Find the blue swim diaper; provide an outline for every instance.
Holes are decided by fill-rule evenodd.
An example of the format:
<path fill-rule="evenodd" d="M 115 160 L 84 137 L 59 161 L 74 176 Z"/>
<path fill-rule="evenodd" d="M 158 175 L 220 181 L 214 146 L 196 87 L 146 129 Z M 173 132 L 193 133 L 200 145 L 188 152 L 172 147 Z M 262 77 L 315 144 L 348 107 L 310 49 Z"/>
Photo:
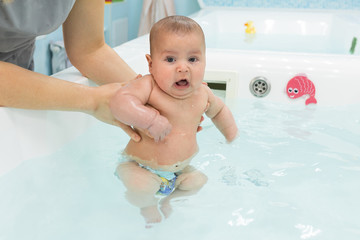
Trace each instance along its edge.
<path fill-rule="evenodd" d="M 162 195 L 166 196 L 172 193 L 175 189 L 175 184 L 177 177 L 178 174 L 173 172 L 164 171 L 158 170 L 153 169 L 147 166 L 140 164 L 139 165 L 139 166 L 157 175 L 161 178 L 162 182 L 161 183 L 160 188 L 157 193 L 158 195 Z"/>

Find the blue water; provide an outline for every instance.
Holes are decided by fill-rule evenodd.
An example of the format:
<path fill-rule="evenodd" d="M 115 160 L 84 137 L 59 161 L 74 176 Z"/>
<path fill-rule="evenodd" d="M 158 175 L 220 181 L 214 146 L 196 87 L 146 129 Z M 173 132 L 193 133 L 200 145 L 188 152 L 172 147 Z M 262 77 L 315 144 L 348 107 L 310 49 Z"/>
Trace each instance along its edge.
<path fill-rule="evenodd" d="M 303 53 L 334 54 L 350 55 L 350 50 L 352 42 L 352 38 L 347 39 L 339 37 L 316 35 L 313 36 L 309 35 L 283 34 L 268 34 L 256 33 L 255 35 L 251 34 L 246 34 L 242 32 L 240 33 L 205 33 L 207 46 L 209 48 L 233 49 L 253 51 L 266 51 L 289 52 Z"/>
<path fill-rule="evenodd" d="M 198 134 L 200 149 L 192 164 L 203 171 L 210 179 L 205 187 L 196 195 L 174 199 L 172 203 L 173 212 L 170 217 L 148 230 L 138 210 L 124 199 L 124 187 L 114 174 L 119 154 L 128 141 L 120 129 L 99 122 L 81 136 L 52 155 L 27 161 L 15 169 L 0 178 L 0 240 L 31 239 L 37 240 L 118 239 L 132 240 L 143 239 L 211 239 L 265 239 L 284 240 L 295 239 L 356 240 L 360 238 L 360 191 L 360 106 L 332 107 L 310 106 L 272 103 L 261 100 L 238 100 L 236 104 L 230 104 L 240 129 L 240 138 L 228 145 L 208 118 L 203 123 L 204 130 Z"/>

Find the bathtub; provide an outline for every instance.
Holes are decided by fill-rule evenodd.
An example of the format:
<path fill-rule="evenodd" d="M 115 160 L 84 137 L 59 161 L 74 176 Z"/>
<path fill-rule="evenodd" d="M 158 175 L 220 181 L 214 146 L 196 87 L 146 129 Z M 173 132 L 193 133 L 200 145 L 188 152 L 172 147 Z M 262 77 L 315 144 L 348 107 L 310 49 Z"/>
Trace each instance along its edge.
<path fill-rule="evenodd" d="M 226 85 L 226 99 L 241 98 L 253 98 L 253 94 L 249 90 L 252 79 L 263 76 L 271 84 L 271 91 L 266 95 L 266 99 L 270 101 L 288 102 L 292 104 L 303 104 L 303 101 L 290 101 L 284 91 L 287 83 L 295 75 L 303 73 L 316 85 L 316 95 L 319 100 L 318 104 L 327 106 L 358 103 L 359 99 L 357 87 L 348 87 L 360 84 L 353 79 L 359 77 L 360 71 L 357 67 L 360 62 L 360 52 L 358 46 L 354 54 L 349 53 L 353 36 L 360 36 L 360 11 L 330 11 L 267 9 L 217 8 L 208 7 L 191 16 L 202 26 L 206 37 L 207 47 L 207 63 L 204 81 Z M 140 73 L 147 73 L 147 67 L 146 62 L 140 52 L 149 52 L 148 37 L 142 36 L 115 49 L 129 60 L 129 64 Z M 250 20 L 254 21 L 257 33 L 253 36 L 246 35 L 244 23 Z"/>
<path fill-rule="evenodd" d="M 282 93 L 287 81 L 297 74 L 304 73 L 315 83 L 322 86 L 316 88 L 320 105 L 346 104 L 360 101 L 355 89 L 349 91 L 349 87 L 355 76 L 359 76 L 359 72 L 356 67 L 359 63 L 360 57 L 358 47 L 353 56 L 349 52 L 353 37 L 360 35 L 360 11 L 340 11 L 330 10 L 324 11 L 280 9 L 262 9 L 206 8 L 191 16 L 202 26 L 205 33 L 208 51 L 207 78 L 214 79 L 211 75 L 218 70 L 225 71 L 233 71 L 238 75 L 236 79 L 237 86 L 229 88 L 236 93 L 228 93 L 232 96 L 251 98 L 248 86 L 252 79 L 259 76 L 265 77 L 271 84 L 271 92 L 267 95 L 267 99 L 281 102 L 288 101 L 287 96 Z M 252 20 L 256 30 L 256 34 L 246 34 L 244 23 Z M 227 59 L 221 62 L 217 59 Z M 342 95 L 340 100 L 336 95 Z"/>
<path fill-rule="evenodd" d="M 336 54 L 341 54 L 348 55 L 351 47 L 353 38 L 360 34 L 360 20 L 359 11 L 353 10 L 323 10 L 265 9 L 258 9 L 226 8 L 222 9 L 206 8 L 199 12 L 192 15 L 202 27 L 206 35 L 208 48 L 218 48 L 248 50 L 286 52 L 313 53 Z M 245 34 L 245 28 L 244 24 L 251 20 L 256 31 L 256 35 L 251 38 L 252 34 Z M 354 55 L 360 55 L 359 49 L 355 47 Z"/>
<path fill-rule="evenodd" d="M 353 56 L 346 52 L 352 35 L 345 29 L 352 29 L 359 36 L 359 13 L 355 11 L 270 10 L 207 8 L 191 16 L 203 27 L 207 39 L 207 63 L 205 79 L 209 84 L 219 84 L 227 90 L 220 92 L 233 112 L 240 129 L 240 137 L 232 144 L 227 145 L 208 119 L 203 122 L 204 129 L 199 135 L 200 151 L 192 164 L 209 175 L 209 182 L 197 195 L 174 200 L 172 216 L 150 229 L 145 229 L 137 209 L 128 204 L 123 195 L 125 190 L 113 173 L 120 153 L 129 139 L 120 129 L 98 122 L 86 114 L 51 111 L 34 111 L 0 108 L 0 144 L 1 148 L 0 171 L 0 239 L 97 239 L 104 236 L 108 239 L 168 239 L 170 235 L 174 239 L 233 239 L 237 238 L 280 239 L 337 239 L 341 237 L 348 239 L 358 239 L 360 235 L 357 217 L 360 162 L 360 78 L 360 57 L 357 51 Z M 114 48 L 117 52 L 137 72 L 145 75 L 148 71 L 144 54 L 149 53 L 148 36 L 143 36 Z M 305 98 L 289 99 L 285 91 L 286 84 L 294 75 L 304 72 L 315 85 L 317 104 L 305 106 Z M 71 68 L 56 74 L 58 78 L 88 85 L 94 84 L 80 75 L 76 69 Z M 266 96 L 256 96 L 250 91 L 252 80 L 259 77 L 272 87 Z M 243 23 L 250 20 L 254 21 L 257 32 L 255 36 L 245 36 Z M 287 40 L 301 40 L 296 46 L 307 41 L 307 35 L 310 42 L 319 45 L 294 48 Z M 228 39 L 236 39 L 232 46 L 228 43 Z M 318 44 L 325 39 L 327 44 Z"/>

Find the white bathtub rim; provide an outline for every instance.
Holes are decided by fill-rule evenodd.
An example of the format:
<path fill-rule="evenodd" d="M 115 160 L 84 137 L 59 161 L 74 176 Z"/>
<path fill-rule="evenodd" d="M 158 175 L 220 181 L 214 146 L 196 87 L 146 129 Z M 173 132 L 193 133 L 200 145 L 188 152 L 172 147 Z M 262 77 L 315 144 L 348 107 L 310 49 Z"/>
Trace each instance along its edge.
<path fill-rule="evenodd" d="M 214 52 L 234 53 L 236 52 L 240 54 L 243 53 L 250 55 L 281 55 L 288 56 L 309 57 L 324 57 L 334 59 L 341 57 L 341 58 L 350 59 L 360 59 L 360 55 L 343 54 L 325 53 L 320 53 L 300 52 L 282 51 L 262 50 L 253 50 L 235 49 L 221 48 L 217 48 L 207 47 L 207 52 L 213 51 Z"/>
<path fill-rule="evenodd" d="M 360 12 L 360 10 L 358 9 L 335 9 L 331 8 L 327 9 L 313 8 L 289 8 L 271 7 L 267 8 L 261 7 L 244 7 L 236 6 L 232 7 L 226 6 L 205 6 L 198 11 L 188 16 L 192 18 L 195 17 L 200 16 L 205 13 L 215 11 L 221 10 L 222 11 L 243 11 L 250 12 L 248 11 L 261 12 L 289 12 L 310 13 L 314 13 L 312 12 L 321 13 L 327 13 L 336 14 L 341 13 L 352 14 L 356 14 Z"/>

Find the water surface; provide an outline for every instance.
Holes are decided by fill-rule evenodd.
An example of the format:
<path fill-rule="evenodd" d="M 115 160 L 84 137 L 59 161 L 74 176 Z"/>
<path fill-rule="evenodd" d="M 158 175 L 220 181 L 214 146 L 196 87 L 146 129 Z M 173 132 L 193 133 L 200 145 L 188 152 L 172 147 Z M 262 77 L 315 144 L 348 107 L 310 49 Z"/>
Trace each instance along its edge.
<path fill-rule="evenodd" d="M 209 178 L 207 185 L 196 195 L 172 200 L 172 216 L 147 230 L 138 209 L 130 205 L 124 198 L 124 187 L 114 174 L 119 154 L 129 140 L 120 129 L 99 122 L 83 135 L 50 156 L 29 160 L 0 178 L 0 240 L 31 239 L 37 240 L 118 239 L 205 239 L 209 240 L 228 239 L 269 239 L 280 240 L 297 239 L 356 240 L 360 238 L 359 208 L 360 196 L 360 106 L 334 107 L 307 106 L 273 103 L 260 100 L 238 100 L 231 105 L 240 130 L 240 138 L 228 145 L 208 118 L 203 123 L 204 130 L 197 135 L 200 149 L 192 164 L 203 171 Z"/>

